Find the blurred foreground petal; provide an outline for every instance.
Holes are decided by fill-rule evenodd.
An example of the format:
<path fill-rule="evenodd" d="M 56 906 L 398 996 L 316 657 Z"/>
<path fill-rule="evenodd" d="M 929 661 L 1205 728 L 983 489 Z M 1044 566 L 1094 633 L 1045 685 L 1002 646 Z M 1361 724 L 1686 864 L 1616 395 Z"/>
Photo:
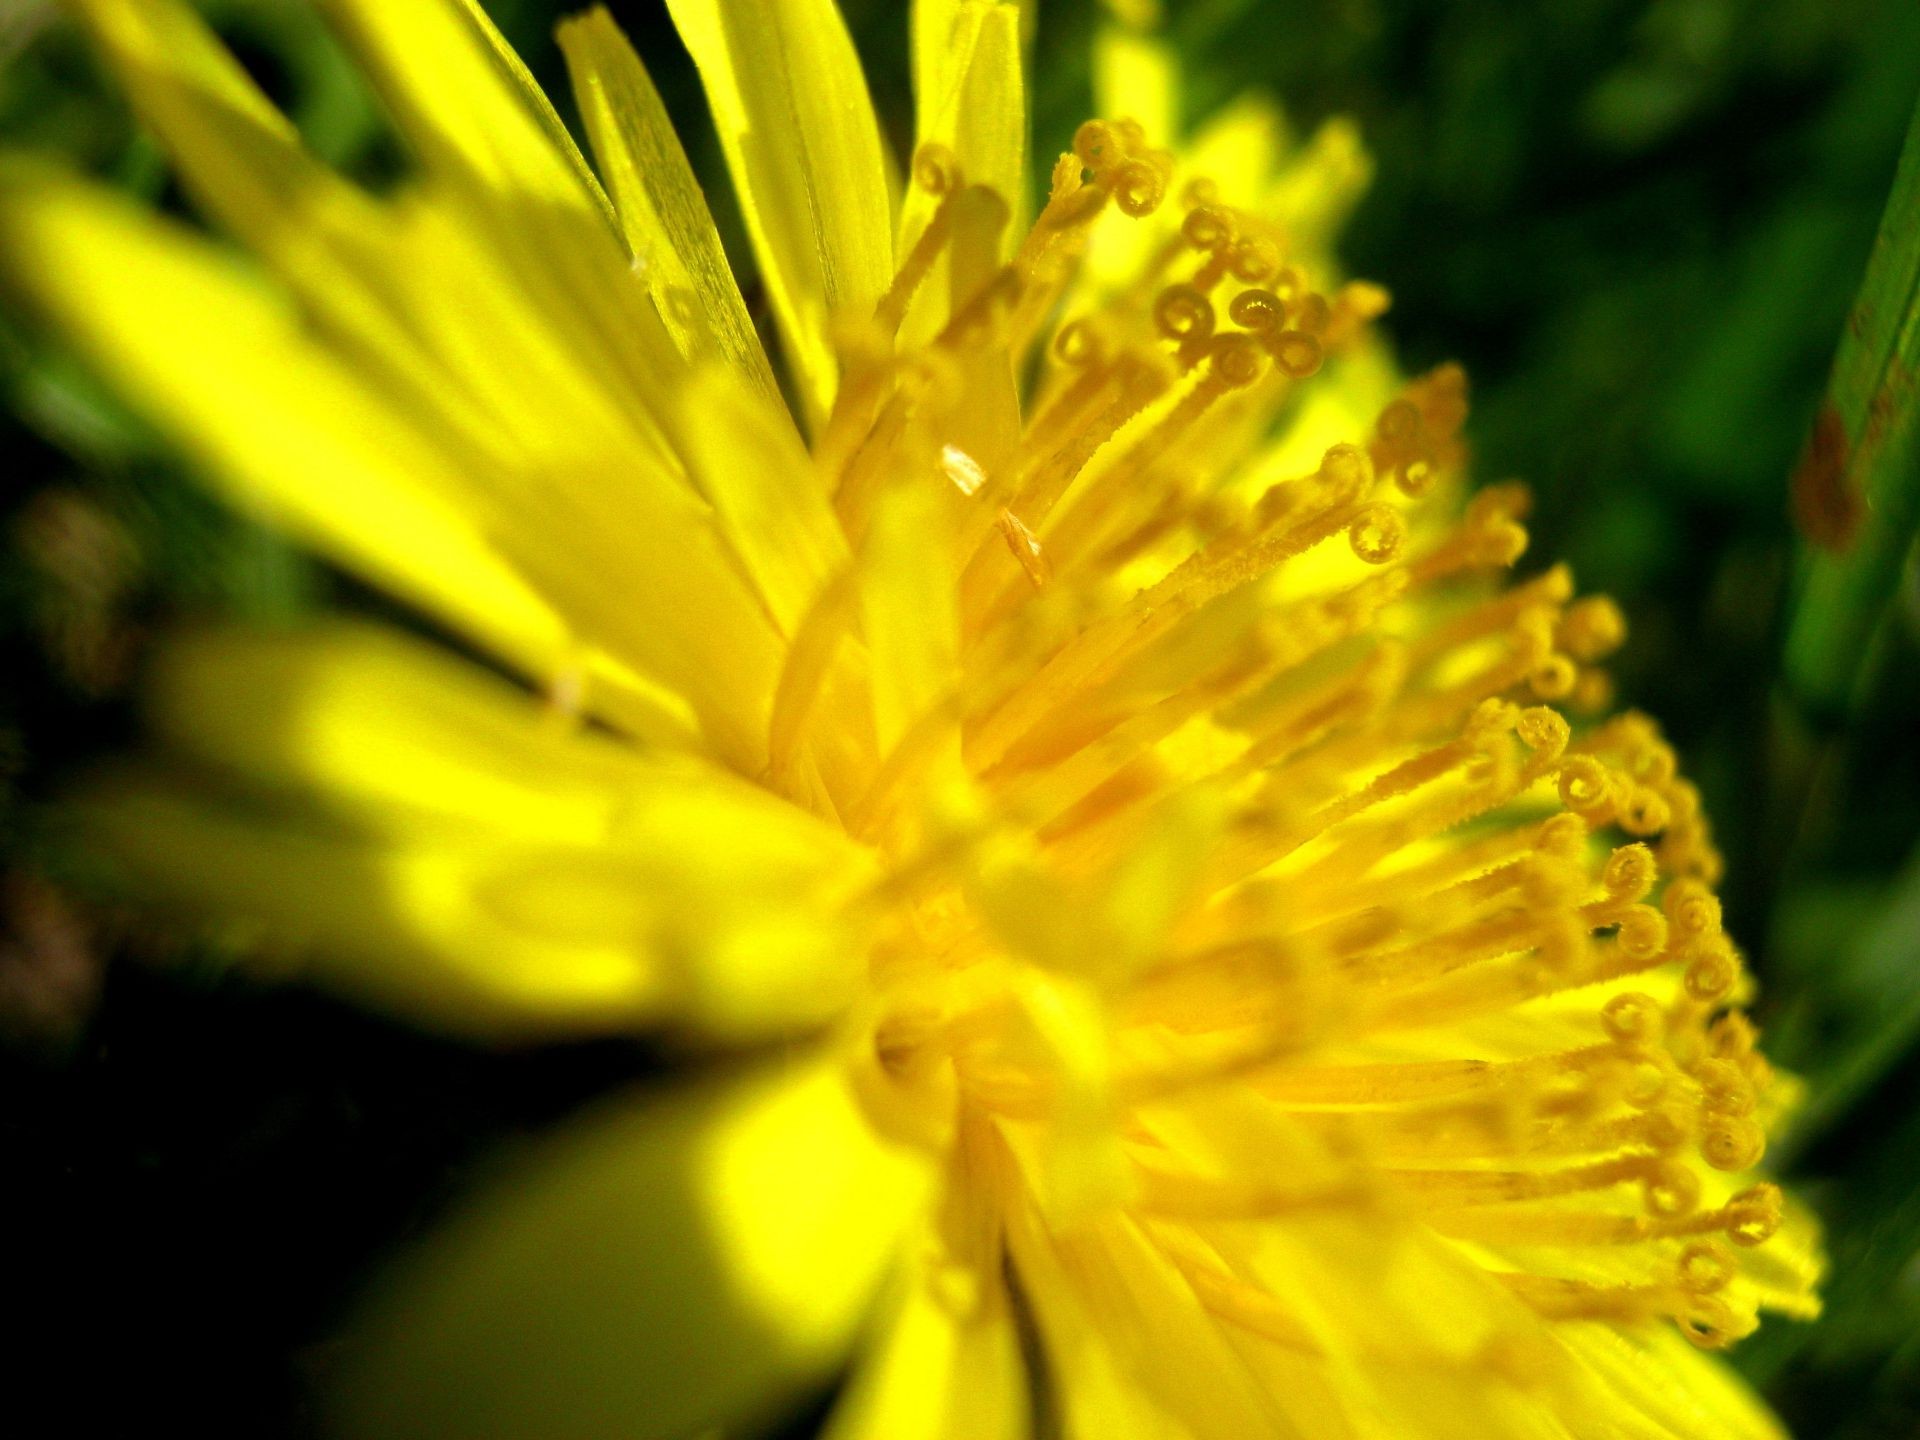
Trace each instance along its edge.
<path fill-rule="evenodd" d="M 70 810 L 99 853 L 141 891 L 195 913 L 220 913 L 241 921 L 319 980 L 436 1027 L 503 1036 L 627 1028 L 651 1020 L 734 1037 L 820 1023 L 845 1002 L 858 978 L 857 916 L 847 899 L 868 869 L 860 851 L 833 829 L 717 768 L 688 757 L 652 755 L 572 727 L 530 695 L 443 652 L 372 625 L 336 624 L 281 635 L 219 630 L 182 638 L 163 652 L 150 692 L 150 711 L 171 763 L 98 781 Z"/>
<path fill-rule="evenodd" d="M 591 1121 L 524 1172 L 480 1199 L 417 1258 L 374 1305 L 343 1391 L 342 1429 L 356 1440 L 447 1436 L 470 1440 L 561 1440 L 608 1436 L 660 1440 L 761 1421 L 831 1374 L 853 1340 L 892 1257 L 896 1237 L 930 1178 L 919 1160 L 877 1139 L 835 1067 L 817 1059 L 694 1086 Z"/>

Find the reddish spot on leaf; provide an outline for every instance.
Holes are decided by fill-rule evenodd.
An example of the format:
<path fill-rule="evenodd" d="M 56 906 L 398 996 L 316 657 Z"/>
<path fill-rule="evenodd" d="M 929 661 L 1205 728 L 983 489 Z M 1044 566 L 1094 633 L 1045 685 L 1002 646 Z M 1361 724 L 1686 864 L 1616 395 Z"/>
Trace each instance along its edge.
<path fill-rule="evenodd" d="M 1865 503 L 1850 468 L 1851 449 L 1842 417 L 1832 405 L 1825 405 L 1817 415 L 1808 442 L 1791 480 L 1791 494 L 1794 519 L 1801 532 L 1811 543 L 1834 554 L 1843 553 L 1855 542 L 1865 518 Z"/>

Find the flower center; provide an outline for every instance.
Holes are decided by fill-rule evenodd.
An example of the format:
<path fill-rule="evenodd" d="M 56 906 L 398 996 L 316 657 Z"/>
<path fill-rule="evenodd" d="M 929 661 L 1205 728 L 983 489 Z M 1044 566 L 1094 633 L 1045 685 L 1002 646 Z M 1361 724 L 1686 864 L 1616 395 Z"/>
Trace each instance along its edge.
<path fill-rule="evenodd" d="M 1502 588 L 1497 575 L 1524 551 L 1525 492 L 1500 486 L 1459 501 L 1466 384 L 1454 366 L 1396 386 L 1366 331 L 1387 296 L 1364 282 L 1317 291 L 1282 218 L 1257 218 L 1190 182 L 1165 220 L 1173 164 L 1127 123 L 1082 126 L 1030 231 L 999 261 L 1009 203 L 966 183 L 950 153 L 925 146 L 912 170 L 932 209 L 871 322 L 845 327 L 843 387 L 815 448 L 857 555 L 880 548 L 889 494 L 923 484 L 947 564 L 957 686 L 900 719 L 870 770 L 823 782 L 842 821 L 883 855 L 864 1079 L 881 1121 L 995 1176 L 997 1204 L 1035 1204 L 1064 1227 L 1097 1212 L 1135 1216 L 1212 1311 L 1259 1334 L 1299 1336 L 1285 1301 L 1218 1251 L 1208 1227 L 1345 1210 L 1413 1222 L 1545 1317 L 1633 1322 L 1666 1315 L 1700 1345 L 1728 1344 L 1794 1287 L 1745 1259 L 1782 1224 L 1780 1192 L 1745 1175 L 1761 1156 L 1770 1075 L 1734 1002 L 1744 981 L 1711 889 L 1721 864 L 1672 751 L 1641 716 L 1591 721 L 1610 697 L 1601 662 L 1625 632 L 1605 599 L 1578 599 L 1562 566 Z M 796 637 L 775 708 L 773 777 L 807 801 L 796 759 L 836 690 L 859 691 L 857 579 L 826 593 Z M 1151 229 L 1115 240 L 1096 224 L 1112 210 Z M 1014 401 L 1014 379 L 1038 367 L 1030 403 Z M 945 271 L 945 307 L 924 300 Z"/>

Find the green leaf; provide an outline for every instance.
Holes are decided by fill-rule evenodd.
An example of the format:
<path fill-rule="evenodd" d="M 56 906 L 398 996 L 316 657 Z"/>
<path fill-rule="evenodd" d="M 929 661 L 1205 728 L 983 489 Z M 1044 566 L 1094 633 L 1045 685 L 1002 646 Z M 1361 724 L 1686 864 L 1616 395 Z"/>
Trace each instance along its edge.
<path fill-rule="evenodd" d="M 1842 335 L 1829 384 L 1792 486 L 1796 518 L 1804 537 L 1784 656 L 1785 679 L 1791 699 L 1819 726 L 1833 725 L 1849 711 L 1877 633 L 1894 597 L 1920 515 L 1920 460 L 1915 445 L 1916 415 L 1920 413 L 1920 114 L 1916 108 L 1865 277 Z"/>

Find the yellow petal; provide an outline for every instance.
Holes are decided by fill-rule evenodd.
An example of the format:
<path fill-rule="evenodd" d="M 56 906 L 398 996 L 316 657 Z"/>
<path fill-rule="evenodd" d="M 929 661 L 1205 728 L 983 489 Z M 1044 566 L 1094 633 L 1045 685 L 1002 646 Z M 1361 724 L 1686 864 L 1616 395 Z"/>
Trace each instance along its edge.
<path fill-rule="evenodd" d="M 995 1299 L 978 1314 L 956 1314 L 953 1302 L 936 1293 L 937 1278 L 922 1276 L 877 1329 L 872 1349 L 824 1432 L 824 1440 L 1027 1440 L 1029 1402 L 1018 1337 L 1002 1287 L 994 1280 Z"/>
<path fill-rule="evenodd" d="M 311 794 L 358 824 L 424 825 L 433 820 L 456 832 L 476 826 L 529 841 L 588 844 L 616 838 L 636 792 L 667 779 L 690 787 L 697 779 L 745 805 L 764 807 L 768 827 L 785 820 L 787 807 L 731 776 L 687 760 L 650 756 L 578 726 L 545 702 L 451 654 L 383 626 L 334 620 L 287 632 L 221 628 L 174 636 L 155 655 L 143 701 L 156 736 L 197 764 L 224 770 L 279 794 Z M 824 844 L 811 821 L 795 816 L 807 836 L 801 847 Z"/>
<path fill-rule="evenodd" d="M 419 96 L 434 179 L 381 207 L 319 167 L 199 20 L 169 0 L 150 8 L 116 0 L 85 0 L 96 32 L 199 194 L 296 289 L 303 315 L 317 319 L 313 364 L 326 364 L 321 347 L 338 350 L 339 389 L 357 380 L 370 408 L 440 452 L 405 464 L 413 487 L 430 486 L 493 535 L 512 566 L 563 611 L 580 644 L 543 651 L 535 673 L 556 675 L 598 646 L 689 700 L 713 743 L 745 769 L 761 764 L 775 634 L 722 548 L 665 430 L 679 424 L 685 365 L 597 209 L 560 203 L 573 185 L 538 123 L 482 181 L 474 158 L 432 148 L 465 144 L 460 120 L 502 132 L 473 144 L 507 145 L 514 115 L 537 107 L 510 74 L 502 78 L 489 28 L 447 1 L 342 13 L 387 79 L 404 89 L 413 77 L 395 47 L 437 35 L 471 95 Z M 355 510 L 353 488 L 313 482 L 295 418 L 227 393 L 182 404 L 240 431 L 257 408 L 247 479 L 278 517 L 288 499 L 311 527 L 330 526 L 336 557 L 361 568 L 374 545 L 407 557 L 418 527 L 402 505 Z M 178 329 L 151 314 L 166 301 L 125 304 L 110 272 L 84 290 L 112 314 L 116 342 L 157 348 Z M 173 391 L 242 370 L 238 364 L 198 366 L 180 343 Z M 796 525 L 798 495 L 772 516 L 780 533 L 835 537 L 818 501 L 809 532 Z M 263 328 L 206 297 L 205 325 L 234 325 L 257 351 Z M 622 572 L 653 576 L 645 603 L 603 582 Z M 263 386 L 287 368 L 262 359 L 248 378 Z M 336 404 L 323 413 L 349 432 L 357 418 Z M 462 573 L 432 570 L 428 583 L 462 585 Z M 391 569 L 370 568 L 373 580 L 395 585 Z"/>
<path fill-rule="evenodd" d="M 925 1164 L 877 1139 L 834 1066 L 816 1060 L 689 1087 L 675 1094 L 611 1111 L 585 1125 L 466 1210 L 381 1297 L 342 1392 L 342 1427 L 348 1436 L 525 1440 L 675 1440 L 713 1426 L 750 1428 L 823 1379 L 846 1353 L 890 1263 L 902 1226 L 926 1193 Z"/>
<path fill-rule="evenodd" d="M 1149 1227 L 1295 1429 L 1302 1434 L 1419 1435 L 1446 1440 L 1555 1440 L 1569 1433 L 1566 1417 L 1612 1412 L 1606 1386 L 1568 1345 L 1561 1326 L 1550 1331 L 1479 1265 L 1386 1205 L 1355 1203 L 1353 1159 L 1325 1145 L 1253 1092 L 1223 1088 L 1142 1113 L 1163 1202 L 1181 1208 L 1179 1183 L 1164 1180 L 1175 1168 L 1193 1175 L 1250 1177 L 1299 1195 L 1293 1203 L 1263 1202 L 1259 1224 L 1225 1219 Z M 1246 1180 L 1197 1192 L 1213 1205 Z"/>
<path fill-rule="evenodd" d="M 668 1003 L 669 983 L 654 955 L 610 926 L 607 938 L 541 929 L 500 904 L 498 896 L 524 883 L 529 864 L 561 865 L 582 851 L 533 857 L 443 836 L 376 837 L 217 803 L 202 786 L 135 775 L 104 778 L 68 800 L 67 818 L 114 889 L 194 918 L 213 917 L 264 973 L 299 976 L 414 1023 L 484 1039 L 519 1040 L 560 1034 L 626 1031 L 654 1018 Z"/>
<path fill-rule="evenodd" d="M 917 144 L 940 143 L 952 150 L 967 183 L 991 187 L 1009 207 L 1010 219 L 1001 237 L 1003 255 L 1023 232 L 1027 200 L 1028 115 L 1023 70 L 1020 6 L 1007 0 L 916 0 L 913 11 L 913 53 Z M 930 201 L 917 189 L 902 220 L 902 239 L 909 242 L 923 224 Z"/>
<path fill-rule="evenodd" d="M 572 367 L 571 385 L 602 392 L 656 453 L 644 457 L 656 468 L 665 457 L 658 438 L 666 398 L 685 366 L 672 338 L 632 267 L 610 203 L 532 77 L 473 0 L 325 0 L 325 9 L 374 81 L 425 170 L 422 188 L 432 205 L 452 212 L 466 240 L 482 242 L 546 346 L 560 350 Z M 433 268 L 412 271 L 435 290 Z M 510 348 L 495 363 L 512 373 Z"/>
<path fill-rule="evenodd" d="M 1570 1333 L 1560 1336 L 1570 1352 L 1597 1374 L 1614 1400 L 1608 1411 L 1622 1434 L 1637 1440 L 1786 1440 L 1786 1433 L 1741 1377 L 1724 1360 L 1694 1347 L 1673 1326 L 1661 1325 L 1632 1333 L 1597 1323 L 1565 1327 Z"/>
<path fill-rule="evenodd" d="M 623 845 L 577 846 L 432 826 L 352 826 L 313 811 L 218 800 L 202 782 L 139 773 L 102 778 L 69 799 L 67 810 L 78 837 L 106 870 L 101 878 L 135 899 L 230 922 L 225 932 L 255 965 L 280 968 L 432 1028 L 489 1038 L 515 1039 L 567 1031 L 614 1031 L 664 1023 L 731 1042 L 815 1026 L 838 1014 L 857 987 L 862 942 L 818 858 L 760 850 L 765 837 L 709 793 L 654 794 Z"/>
<path fill-rule="evenodd" d="M 961 757 L 958 702 L 958 622 L 941 510 L 951 502 L 925 482 L 901 486 L 882 496 L 875 508 L 859 567 L 861 616 L 871 659 L 872 720 L 878 740 L 879 768 L 867 791 L 846 819 L 857 834 L 877 834 L 893 816 L 910 825 L 926 817 L 929 806 L 903 802 L 917 796 L 938 796 L 943 802 L 964 793 L 967 782 Z"/>
<path fill-rule="evenodd" d="M 610 187 L 627 246 L 665 326 L 689 361 L 719 356 L 760 395 L 777 402 L 778 391 L 698 183 L 674 127 L 642 62 L 605 8 L 597 6 L 587 14 L 562 21 L 558 33 L 593 149 Z"/>
<path fill-rule="evenodd" d="M 500 420 L 500 407 L 475 394 L 470 378 L 445 372 L 450 357 L 432 325 L 418 323 L 432 312 L 419 293 L 434 282 L 459 285 L 458 267 L 417 263 L 420 257 L 408 254 L 404 208 L 383 207 L 308 155 L 290 122 L 276 110 L 195 12 L 176 0 L 77 0 L 103 55 L 126 87 L 142 119 L 160 139 L 190 193 L 211 218 L 245 242 L 294 293 L 315 329 L 351 353 L 356 367 L 384 389 L 404 397 L 411 412 L 455 428 L 488 429 Z M 408 275 L 409 285 L 395 287 L 396 275 Z"/>
<path fill-rule="evenodd" d="M 1264 200 L 1264 207 L 1298 239 L 1304 254 L 1329 253 L 1333 238 L 1372 181 L 1373 163 L 1357 126 L 1350 117 L 1334 116 L 1325 121 L 1283 168 Z"/>
<path fill-rule="evenodd" d="M 306 334 L 299 315 L 206 243 L 95 188 L 17 161 L 0 200 L 0 273 L 86 357 L 244 503 L 306 543 L 442 617 L 538 677 L 562 675 L 599 649 L 690 702 L 715 749 L 746 770 L 761 766 L 778 636 L 712 527 L 706 506 L 624 420 L 619 411 L 484 263 L 449 218 L 422 208 L 420 239 L 446 242 L 417 252 L 474 284 L 413 286 L 417 320 L 455 355 L 463 378 L 551 403 L 521 412 L 519 432 L 488 442 L 421 417 Z M 607 584 L 606 576 L 647 574 L 645 590 Z M 621 456 L 619 484 L 605 483 L 606 464 Z M 515 399 L 501 395 L 496 411 L 512 416 Z"/>
<path fill-rule="evenodd" d="M 789 639 L 829 579 L 845 571 L 851 561 L 844 534 L 822 489 L 812 481 L 812 462 L 785 406 L 741 385 L 732 373 L 712 368 L 689 379 L 680 394 L 680 442 L 694 485 L 713 508 L 715 522 L 753 582 L 763 605 Z"/>
<path fill-rule="evenodd" d="M 98 786 L 73 806 L 85 831 L 136 892 L 202 913 L 238 915 L 281 952 L 296 952 L 315 977 L 439 1026 L 488 1032 L 670 1021 L 710 1035 L 746 1036 L 821 1023 L 849 1000 L 864 950 L 848 894 L 869 872 L 865 854 L 806 813 L 700 761 L 645 755 L 596 734 L 564 729 L 530 697 L 461 663 L 369 626 L 335 625 L 297 636 L 213 632 L 175 643 L 159 659 L 150 701 L 157 733 L 206 777 L 197 809 L 190 788 L 142 775 Z"/>
<path fill-rule="evenodd" d="M 458 502 L 467 487 L 406 420 L 303 335 L 297 316 L 207 244 L 95 188 L 26 161 L 9 161 L 0 184 L 0 276 L 174 440 L 195 455 L 246 505 L 328 555 L 430 611 L 535 673 L 550 673 L 570 646 L 560 618 L 481 537 L 473 508 Z"/>
<path fill-rule="evenodd" d="M 1262 204 L 1280 159 L 1291 142 L 1286 121 L 1277 106 L 1263 94 L 1242 95 L 1209 116 L 1183 148 L 1190 171 L 1213 180 L 1228 203 L 1252 207 Z"/>
<path fill-rule="evenodd" d="M 550 103 L 475 0 L 322 0 L 322 8 L 350 42 L 358 59 L 379 88 L 402 133 L 429 168 L 502 194 L 596 214 L 612 233 L 613 209 Z"/>
<path fill-rule="evenodd" d="M 1755 1286 L 1757 1303 L 1763 1308 L 1803 1320 L 1817 1319 L 1823 1310 L 1819 1288 L 1827 1276 L 1828 1262 L 1824 1250 L 1818 1217 L 1793 1197 L 1788 1195 L 1781 1229 L 1768 1243 L 1747 1257 L 1743 1281 Z"/>
<path fill-rule="evenodd" d="M 899 742 L 909 728 L 936 707 L 953 700 L 958 678 L 958 622 L 948 559 L 943 545 L 945 497 L 931 490 L 932 476 L 919 485 L 903 485 L 883 496 L 876 508 L 863 557 L 863 618 L 872 659 L 875 717 L 883 753 Z"/>
<path fill-rule="evenodd" d="M 779 656 L 777 630 L 715 525 L 712 507 L 694 488 L 664 427 L 678 427 L 686 376 L 676 355 L 669 377 L 616 376 L 594 358 L 595 339 L 576 337 L 565 316 L 586 316 L 608 344 L 633 316 L 563 297 L 544 309 L 454 213 L 420 195 L 407 214 L 406 272 L 421 278 L 405 288 L 408 320 L 427 336 L 455 383 L 473 395 L 489 422 L 484 435 L 440 427 L 434 433 L 465 483 L 465 503 L 486 518 L 499 546 L 568 619 L 579 638 L 683 697 L 698 716 L 711 746 L 744 771 L 764 766 L 768 701 Z"/>
<path fill-rule="evenodd" d="M 323 310 L 339 300 L 342 287 L 364 293 L 364 283 L 336 249 L 365 243 L 380 222 L 375 206 L 308 156 L 292 124 L 264 96 L 194 10 L 174 0 L 75 0 L 75 7 L 147 125 L 154 130 L 196 200 L 284 274 L 313 281 L 305 294 Z"/>
<path fill-rule="evenodd" d="M 1173 144 L 1180 136 L 1181 68 L 1176 52 L 1166 42 L 1150 34 L 1112 24 L 1103 25 L 1096 36 L 1093 61 L 1094 100 L 1096 113 L 1110 120 L 1133 119 L 1143 127 L 1149 144 L 1164 146 Z"/>
<path fill-rule="evenodd" d="M 1068 1233 L 1048 1232 L 1028 1208 L 1016 1206 L 1009 1220 L 1010 1256 L 1057 1373 L 1054 1389 L 1070 1435 L 1142 1436 L 1144 1440 L 1270 1440 L 1295 1437 L 1276 1403 L 1261 1390 L 1214 1320 L 1203 1311 L 1191 1288 L 1149 1244 L 1134 1221 L 1120 1214 L 1090 1222 Z"/>
<path fill-rule="evenodd" d="M 936 143 L 951 151 L 967 184 L 993 193 L 956 195 L 947 248 L 929 276 L 919 286 L 901 331 L 905 344 L 926 344 L 992 279 L 1026 230 L 1028 203 L 1027 154 L 1029 120 L 1025 85 L 1021 6 L 1001 0 L 917 0 L 913 14 L 914 66 L 918 144 Z M 959 354 L 961 391 L 948 440 L 988 474 L 997 476 L 1009 461 L 1020 436 L 1019 386 L 1008 357 L 988 347 Z M 898 225 L 903 255 L 931 221 L 938 200 L 918 184 L 908 191 Z"/>
<path fill-rule="evenodd" d="M 866 319 L 893 278 L 892 227 L 878 125 L 854 49 L 833 0 L 669 0 L 672 16 L 701 74 L 749 233 L 769 291 L 801 398 L 814 422 L 829 410 L 839 379 L 831 327 L 837 314 Z"/>
<path fill-rule="evenodd" d="M 1150 145 L 1173 146 L 1181 136 L 1182 73 L 1178 55 L 1163 39 L 1108 23 L 1098 31 L 1094 47 L 1093 80 L 1095 113 L 1111 121 L 1131 118 L 1140 124 Z M 1157 241 L 1152 226 L 1108 223 L 1097 228 L 1087 254 L 1087 278 L 1102 288 L 1118 289 L 1140 274 Z"/>
<path fill-rule="evenodd" d="M 874 1328 L 873 1339 L 827 1425 L 824 1440 L 1023 1440 L 1046 1429 L 1043 1420 L 1029 1428 L 1047 1382 L 1044 1358 L 1022 1354 L 1033 1339 L 1029 1319 L 1003 1275 L 1004 1246 L 996 1193 L 1007 1180 L 1004 1150 L 988 1121 L 973 1116 L 955 1125 L 940 1179 L 938 1207 L 909 1238 L 907 1264 Z"/>

